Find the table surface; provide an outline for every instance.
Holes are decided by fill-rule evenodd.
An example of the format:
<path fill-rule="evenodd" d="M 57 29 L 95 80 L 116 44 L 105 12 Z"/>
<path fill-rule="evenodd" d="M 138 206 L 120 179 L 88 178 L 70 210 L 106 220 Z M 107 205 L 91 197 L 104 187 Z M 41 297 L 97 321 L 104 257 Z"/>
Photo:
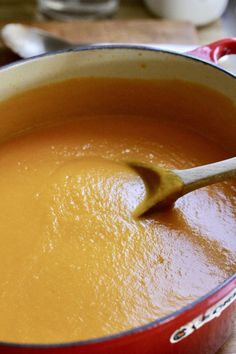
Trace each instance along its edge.
<path fill-rule="evenodd" d="M 0 21 L 13 21 L 42 20 L 41 16 L 37 13 L 36 0 L 0 0 Z M 138 18 L 143 19 L 151 17 L 150 13 L 144 7 L 141 0 L 121 0 L 121 5 L 118 12 L 115 14 L 114 18 L 119 19 L 127 19 Z M 221 38 L 226 35 L 221 19 L 208 26 L 202 28 L 197 31 L 199 44 L 209 43 L 210 42 Z M 231 337 L 224 346 L 217 354 L 236 354 L 236 326 L 234 332 Z"/>

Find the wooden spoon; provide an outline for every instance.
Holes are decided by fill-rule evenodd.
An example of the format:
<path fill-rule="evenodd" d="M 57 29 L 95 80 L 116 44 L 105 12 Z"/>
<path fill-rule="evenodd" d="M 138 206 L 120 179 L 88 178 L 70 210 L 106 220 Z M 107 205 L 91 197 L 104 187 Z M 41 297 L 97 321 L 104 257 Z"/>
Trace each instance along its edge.
<path fill-rule="evenodd" d="M 181 170 L 170 170 L 151 164 L 136 162 L 129 162 L 128 165 L 137 172 L 142 178 L 146 186 L 147 193 L 145 199 L 138 206 L 134 212 L 135 217 L 141 216 L 153 208 L 158 209 L 170 206 L 179 198 L 188 193 L 205 186 L 230 179 L 236 178 L 236 157 L 218 162 L 189 169 Z"/>

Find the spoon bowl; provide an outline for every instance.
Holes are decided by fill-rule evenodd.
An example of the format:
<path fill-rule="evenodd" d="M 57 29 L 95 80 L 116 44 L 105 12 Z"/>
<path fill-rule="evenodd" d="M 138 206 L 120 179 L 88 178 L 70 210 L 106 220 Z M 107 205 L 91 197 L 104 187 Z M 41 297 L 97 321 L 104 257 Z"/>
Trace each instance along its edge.
<path fill-rule="evenodd" d="M 236 178 L 236 157 L 218 162 L 189 169 L 181 170 L 171 170 L 163 168 L 153 164 L 146 164 L 138 162 L 129 162 L 128 165 L 138 173 L 142 178 L 146 187 L 146 198 L 138 205 L 133 214 L 136 217 L 141 216 L 155 208 L 155 210 L 171 206 L 176 200 L 186 194 L 202 187 L 230 179 Z"/>

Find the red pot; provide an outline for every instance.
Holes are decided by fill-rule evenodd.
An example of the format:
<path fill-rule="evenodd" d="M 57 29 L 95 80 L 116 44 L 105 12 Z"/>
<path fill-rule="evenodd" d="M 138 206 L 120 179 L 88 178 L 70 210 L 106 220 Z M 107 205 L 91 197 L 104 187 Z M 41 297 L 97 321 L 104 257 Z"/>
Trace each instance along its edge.
<path fill-rule="evenodd" d="M 178 54 L 143 46 L 125 46 L 121 45 L 97 46 L 80 50 L 72 50 L 38 57 L 11 65 L 4 68 L 0 71 L 0 91 L 2 99 L 9 97 L 22 90 L 65 78 L 94 76 L 140 78 L 181 78 L 193 82 L 201 83 L 222 92 L 236 103 L 236 77 L 215 65 L 218 59 L 225 55 L 236 54 L 236 39 L 225 39 L 184 54 Z M 232 331 L 236 312 L 236 274 L 210 293 L 178 311 L 144 326 L 103 338 L 79 342 L 50 345 L 23 345 L 4 343 L 0 343 L 0 351 L 5 354 L 16 353 L 24 354 L 31 353 L 46 354 L 61 353 L 98 354 L 137 354 L 213 354 L 219 349 L 229 336 Z M 140 70 L 140 59 L 148 64 L 146 70 Z"/>

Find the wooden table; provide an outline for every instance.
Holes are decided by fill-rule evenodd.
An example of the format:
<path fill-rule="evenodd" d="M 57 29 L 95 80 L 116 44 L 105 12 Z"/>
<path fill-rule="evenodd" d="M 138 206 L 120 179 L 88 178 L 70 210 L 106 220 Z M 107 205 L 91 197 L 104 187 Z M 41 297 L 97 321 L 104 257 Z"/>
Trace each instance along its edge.
<path fill-rule="evenodd" d="M 29 21 L 42 21 L 42 17 L 37 13 L 36 4 L 36 0 L 0 0 L 0 22 L 5 21 L 16 21 L 20 22 Z M 120 19 L 129 19 L 133 18 L 140 19 L 150 18 L 152 16 L 150 14 L 144 7 L 141 0 L 121 0 L 121 4 L 120 8 L 118 12 L 113 18 Z M 201 29 L 197 31 L 198 37 L 198 42 L 201 44 L 213 41 L 218 39 L 224 36 L 223 30 L 221 25 L 221 21 L 218 21 L 209 26 Z M 231 337 L 224 346 L 217 354 L 236 354 L 236 325 L 235 330 Z M 4 58 L 0 58 L 0 65 L 4 62 Z M 13 54 L 12 56 L 12 61 L 16 58 Z M 1 50 L 1 44 L 0 47 Z"/>

